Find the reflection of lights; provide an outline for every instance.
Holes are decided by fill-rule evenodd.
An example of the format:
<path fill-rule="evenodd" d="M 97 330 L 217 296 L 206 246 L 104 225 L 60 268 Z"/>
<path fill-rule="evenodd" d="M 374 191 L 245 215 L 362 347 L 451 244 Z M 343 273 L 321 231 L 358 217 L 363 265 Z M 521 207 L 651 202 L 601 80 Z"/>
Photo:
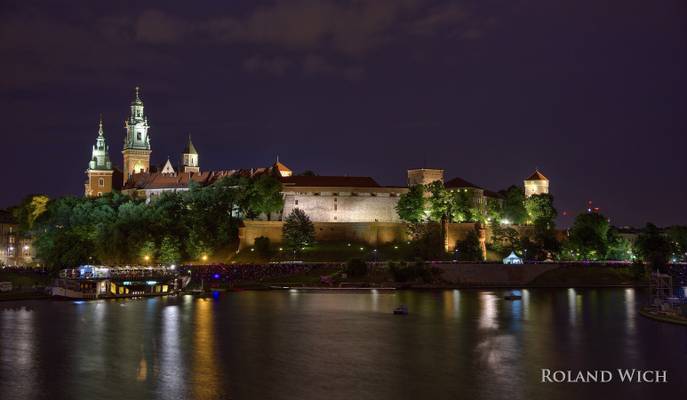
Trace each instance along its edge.
<path fill-rule="evenodd" d="M 479 323 L 481 328 L 490 329 L 494 328 L 498 328 L 498 324 L 496 318 L 497 311 L 496 308 L 497 303 L 495 295 L 491 293 L 487 292 L 481 292 L 480 297 L 481 309 Z"/>
<path fill-rule="evenodd" d="M 625 302 L 627 326 L 628 330 L 634 331 L 635 327 L 635 306 L 636 308 L 635 301 L 635 290 L 632 288 L 626 288 L 624 293 L 625 297 Z"/>

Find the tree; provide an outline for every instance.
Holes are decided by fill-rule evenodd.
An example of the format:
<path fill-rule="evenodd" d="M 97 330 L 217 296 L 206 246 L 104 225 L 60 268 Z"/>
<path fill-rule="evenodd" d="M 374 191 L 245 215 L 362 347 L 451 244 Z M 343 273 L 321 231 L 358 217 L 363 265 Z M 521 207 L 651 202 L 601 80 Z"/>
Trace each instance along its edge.
<path fill-rule="evenodd" d="M 492 226 L 492 242 L 494 250 L 504 256 L 519 248 L 519 234 L 517 230 L 511 227 L 502 226 L 497 223 Z"/>
<path fill-rule="evenodd" d="M 670 226 L 666 231 L 666 233 L 673 246 L 673 257 L 677 260 L 683 261 L 687 261 L 687 226 Z"/>
<path fill-rule="evenodd" d="M 140 245 L 138 253 L 139 253 L 140 260 L 146 263 L 153 262 L 156 258 L 157 248 L 154 241 L 150 240 L 147 240 Z"/>
<path fill-rule="evenodd" d="M 315 233 L 314 226 L 310 219 L 305 212 L 297 208 L 296 208 L 286 217 L 283 227 L 283 239 L 286 247 L 294 251 L 296 251 L 309 243 L 314 242 Z"/>
<path fill-rule="evenodd" d="M 271 243 L 269 238 L 264 236 L 260 236 L 260 237 L 255 238 L 254 245 L 255 249 L 260 256 L 263 257 L 268 257 L 270 254 L 270 247 Z"/>
<path fill-rule="evenodd" d="M 273 176 L 264 174 L 256 178 L 253 183 L 253 194 L 250 206 L 255 215 L 265 214 L 270 221 L 270 213 L 282 211 L 283 207 L 282 186 L 280 181 Z"/>
<path fill-rule="evenodd" d="M 464 261 L 483 261 L 483 254 L 478 234 L 476 230 L 471 230 L 464 239 L 457 242 L 456 244 L 457 256 L 459 260 Z"/>
<path fill-rule="evenodd" d="M 411 223 L 419 223 L 424 220 L 425 210 L 424 185 L 415 185 L 410 187 L 409 192 L 402 194 L 399 198 L 399 200 L 396 206 L 396 210 L 401 220 Z"/>
<path fill-rule="evenodd" d="M 635 246 L 639 257 L 650 265 L 652 269 L 662 269 L 667 263 L 672 250 L 672 245 L 668 238 L 652 223 L 648 223 L 643 230 L 638 236 L 635 242 Z"/>
<path fill-rule="evenodd" d="M 431 222 L 419 224 L 409 225 L 409 234 L 412 239 L 411 246 L 413 256 L 420 259 L 429 260 L 436 260 L 445 258 L 446 254 L 444 250 L 443 239 L 441 232 L 441 226 L 436 223 Z"/>
<path fill-rule="evenodd" d="M 610 228 L 608 231 L 607 236 L 608 249 L 605 258 L 607 260 L 627 261 L 632 260 L 632 243 L 625 238 L 619 235 L 618 231 L 614 228 Z"/>
<path fill-rule="evenodd" d="M 493 224 L 500 224 L 500 220 L 504 219 L 502 202 L 498 199 L 491 197 L 486 197 L 487 202 L 486 213 L 487 221 L 489 221 Z"/>
<path fill-rule="evenodd" d="M 573 259 L 592 260 L 599 260 L 605 257 L 608 250 L 608 236 L 609 224 L 607 219 L 599 213 L 593 212 L 588 212 L 577 215 L 569 232 L 569 238 L 566 244 L 566 256 Z"/>
<path fill-rule="evenodd" d="M 524 224 L 527 219 L 527 211 L 525 208 L 525 196 L 522 188 L 513 185 L 507 189 L 499 192 L 503 198 L 503 205 L 502 210 L 503 218 L 512 224 Z"/>
<path fill-rule="evenodd" d="M 163 264 L 174 264 L 179 262 L 181 258 L 180 250 L 180 246 L 177 240 L 170 236 L 165 236 L 162 240 L 160 245 L 159 256 L 159 262 Z"/>
<path fill-rule="evenodd" d="M 540 225 L 547 228 L 553 228 L 555 224 L 555 219 L 557 215 L 557 212 L 553 205 L 553 197 L 549 194 L 537 194 L 529 196 L 525 201 L 525 209 L 526 209 L 529 221 L 535 225 Z"/>
<path fill-rule="evenodd" d="M 13 216 L 17 220 L 19 227 L 19 231 L 22 233 L 27 234 L 32 230 L 34 222 L 46 211 L 49 199 L 46 195 L 28 195 L 13 211 Z"/>
<path fill-rule="evenodd" d="M 451 220 L 453 212 L 452 208 L 453 202 L 452 194 L 448 191 L 446 189 L 441 181 L 435 181 L 426 186 L 426 187 L 430 194 L 429 201 L 429 216 L 432 221 L 439 222 L 443 221 L 445 219 Z"/>
<path fill-rule="evenodd" d="M 451 203 L 447 208 L 451 210 L 451 220 L 457 222 L 464 222 L 475 221 L 474 215 L 475 211 L 471 197 L 469 193 L 460 189 L 451 193 L 450 199 Z"/>
<path fill-rule="evenodd" d="M 346 272 L 348 276 L 357 278 L 366 276 L 368 272 L 368 268 L 366 263 L 362 259 L 355 258 L 348 261 L 346 267 Z"/>

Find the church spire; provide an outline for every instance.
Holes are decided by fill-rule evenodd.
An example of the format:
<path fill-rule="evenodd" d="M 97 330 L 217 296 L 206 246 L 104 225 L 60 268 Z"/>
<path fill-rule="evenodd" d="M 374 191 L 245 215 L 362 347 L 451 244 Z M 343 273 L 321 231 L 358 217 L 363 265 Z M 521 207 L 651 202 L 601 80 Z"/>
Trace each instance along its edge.
<path fill-rule="evenodd" d="M 128 118 L 125 122 L 126 135 L 122 152 L 124 157 L 124 184 L 133 173 L 149 172 L 150 158 L 151 150 L 150 137 L 148 132 L 149 126 L 147 118 L 144 113 L 144 105 L 140 95 L 140 87 L 135 87 L 135 94 L 130 106 L 130 114 Z"/>
<path fill-rule="evenodd" d="M 111 170 L 111 164 L 109 156 L 109 146 L 107 146 L 106 141 L 104 134 L 102 114 L 101 113 L 99 120 L 98 136 L 97 137 L 95 146 L 93 146 L 92 151 L 92 155 L 91 160 L 89 163 L 89 169 L 94 170 Z"/>
<path fill-rule="evenodd" d="M 197 173 L 200 172 L 199 165 L 199 158 L 198 153 L 195 147 L 192 142 L 191 138 L 191 134 L 189 132 L 187 143 L 182 153 L 182 172 L 193 172 Z"/>

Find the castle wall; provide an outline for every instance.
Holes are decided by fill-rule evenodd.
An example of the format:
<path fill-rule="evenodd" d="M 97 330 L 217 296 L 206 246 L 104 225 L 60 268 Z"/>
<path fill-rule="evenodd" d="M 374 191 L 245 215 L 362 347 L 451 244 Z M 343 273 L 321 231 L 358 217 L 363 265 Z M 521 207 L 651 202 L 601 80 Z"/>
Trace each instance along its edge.
<path fill-rule="evenodd" d="M 408 240 L 405 224 L 401 223 L 367 222 L 314 222 L 315 236 L 316 241 L 346 241 L 360 243 L 365 243 L 371 246 L 400 241 Z M 283 221 L 251 221 L 245 220 L 239 229 L 240 249 L 254 245 L 255 239 L 261 236 L 269 238 L 271 243 L 276 244 L 282 243 L 282 237 Z"/>
<path fill-rule="evenodd" d="M 284 192 L 284 218 L 290 214 L 295 207 L 304 211 L 313 222 L 401 222 L 397 214 L 395 208 L 399 200 L 398 193 L 380 192 L 294 192 Z"/>

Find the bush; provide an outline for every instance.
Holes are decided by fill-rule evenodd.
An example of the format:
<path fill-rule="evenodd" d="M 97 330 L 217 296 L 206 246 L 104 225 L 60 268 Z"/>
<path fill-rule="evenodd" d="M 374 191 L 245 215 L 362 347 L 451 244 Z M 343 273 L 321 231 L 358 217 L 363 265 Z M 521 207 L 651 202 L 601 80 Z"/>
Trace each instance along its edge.
<path fill-rule="evenodd" d="M 483 256 L 481 247 L 477 231 L 474 230 L 469 232 L 465 239 L 456 243 L 456 249 L 458 253 L 458 259 L 462 261 L 483 261 Z"/>
<path fill-rule="evenodd" d="M 404 282 L 415 281 L 419 279 L 426 283 L 432 282 L 432 273 L 430 269 L 423 260 L 416 260 L 416 262 L 411 265 L 407 265 L 404 263 L 398 264 L 391 262 L 388 265 L 389 270 L 395 282 Z"/>
<path fill-rule="evenodd" d="M 268 237 L 260 236 L 255 239 L 254 243 L 254 247 L 256 251 L 260 256 L 264 257 L 268 257 L 270 254 L 270 249 L 271 243 L 269 238 Z"/>
<path fill-rule="evenodd" d="M 366 263 L 363 260 L 355 258 L 357 259 L 352 259 L 347 262 L 346 272 L 349 277 L 361 277 L 366 276 L 368 272 L 368 268 Z"/>

